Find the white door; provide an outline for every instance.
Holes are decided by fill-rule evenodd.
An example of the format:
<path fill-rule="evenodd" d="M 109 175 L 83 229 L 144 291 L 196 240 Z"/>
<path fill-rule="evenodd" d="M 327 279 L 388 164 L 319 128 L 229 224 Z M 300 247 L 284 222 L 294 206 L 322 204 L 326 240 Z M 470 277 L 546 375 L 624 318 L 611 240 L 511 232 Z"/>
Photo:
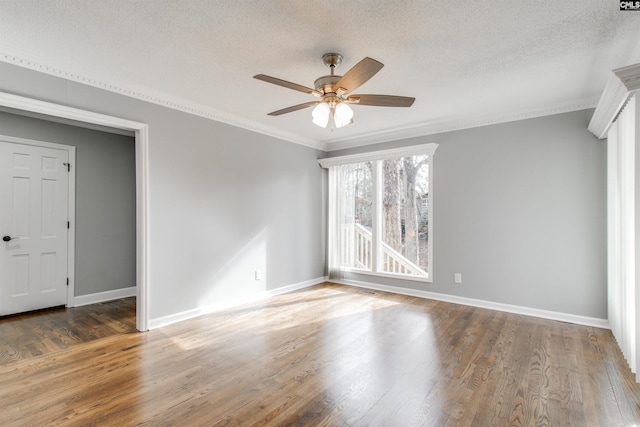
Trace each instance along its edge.
<path fill-rule="evenodd" d="M 0 238 L 0 316 L 67 304 L 68 187 L 68 171 L 69 151 L 0 141 Z"/>

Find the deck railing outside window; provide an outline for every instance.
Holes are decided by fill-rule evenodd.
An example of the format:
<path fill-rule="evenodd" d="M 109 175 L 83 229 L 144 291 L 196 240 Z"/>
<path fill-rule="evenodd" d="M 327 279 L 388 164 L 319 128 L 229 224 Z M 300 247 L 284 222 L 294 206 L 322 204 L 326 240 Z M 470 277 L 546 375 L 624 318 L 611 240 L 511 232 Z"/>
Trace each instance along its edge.
<path fill-rule="evenodd" d="M 372 233 L 360 224 L 351 223 L 343 225 L 343 234 L 342 239 L 343 247 L 341 252 L 342 256 L 342 265 L 371 271 L 372 267 Z M 382 241 L 381 246 L 382 250 L 381 259 L 382 265 L 380 270 L 386 272 L 428 277 L 428 273 L 388 245 Z"/>

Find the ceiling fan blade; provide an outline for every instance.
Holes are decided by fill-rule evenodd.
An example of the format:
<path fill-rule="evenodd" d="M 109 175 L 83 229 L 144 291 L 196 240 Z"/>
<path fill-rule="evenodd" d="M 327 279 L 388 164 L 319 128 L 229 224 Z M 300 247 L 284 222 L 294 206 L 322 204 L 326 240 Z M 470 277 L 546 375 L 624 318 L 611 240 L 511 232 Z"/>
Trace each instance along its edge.
<path fill-rule="evenodd" d="M 410 107 L 414 102 L 416 98 L 410 97 L 384 95 L 353 95 L 345 99 L 349 103 L 360 105 L 394 107 Z"/>
<path fill-rule="evenodd" d="M 319 91 L 294 83 L 262 74 L 254 75 L 254 78 L 262 81 L 270 83 L 287 88 L 306 93 L 311 94 L 319 97 L 323 95 Z"/>
<path fill-rule="evenodd" d="M 349 70 L 333 87 L 333 92 L 338 92 L 338 90 L 345 94 L 353 91 L 362 85 L 377 73 L 385 65 L 380 62 L 368 57 L 366 57 Z"/>
<path fill-rule="evenodd" d="M 267 114 L 270 116 L 277 116 L 292 112 L 299 110 L 317 105 L 322 101 L 311 101 L 313 102 L 309 102 L 301 104 L 300 104 L 286 108 L 269 113 Z"/>

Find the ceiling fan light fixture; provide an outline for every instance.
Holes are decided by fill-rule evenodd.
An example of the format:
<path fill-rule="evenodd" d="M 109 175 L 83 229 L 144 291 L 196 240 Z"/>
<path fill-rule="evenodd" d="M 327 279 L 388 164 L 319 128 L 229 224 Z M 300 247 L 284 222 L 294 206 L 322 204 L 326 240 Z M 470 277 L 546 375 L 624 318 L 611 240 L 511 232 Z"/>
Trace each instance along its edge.
<path fill-rule="evenodd" d="M 353 111 L 348 104 L 357 104 L 367 106 L 398 107 L 410 107 L 416 99 L 411 97 L 387 95 L 351 95 L 356 89 L 365 83 L 379 71 L 384 65 L 380 62 L 368 57 L 363 59 L 341 76 L 334 73 L 334 68 L 342 62 L 342 55 L 335 53 L 326 53 L 322 58 L 325 65 L 329 66 L 331 74 L 320 77 L 314 81 L 314 89 L 284 80 L 261 74 L 255 75 L 254 78 L 269 83 L 315 96 L 322 100 L 300 104 L 268 113 L 269 116 L 278 116 L 314 106 L 312 113 L 312 122 L 323 129 L 329 127 L 333 130 L 353 123 Z"/>
<path fill-rule="evenodd" d="M 334 119 L 336 128 L 340 128 L 352 123 L 353 123 L 353 118 L 354 112 L 347 104 L 343 102 L 339 102 L 335 108 L 334 115 Z"/>
<path fill-rule="evenodd" d="M 313 109 L 312 114 L 313 119 L 312 122 L 318 126 L 325 128 L 327 127 L 331 114 L 331 110 L 328 104 L 324 102 L 321 102 Z"/>

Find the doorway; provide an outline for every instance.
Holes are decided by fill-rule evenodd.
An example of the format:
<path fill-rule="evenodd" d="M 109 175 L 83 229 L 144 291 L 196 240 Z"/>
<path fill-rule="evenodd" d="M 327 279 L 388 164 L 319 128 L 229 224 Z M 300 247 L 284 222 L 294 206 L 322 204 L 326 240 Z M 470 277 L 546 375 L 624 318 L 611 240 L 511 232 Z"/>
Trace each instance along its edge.
<path fill-rule="evenodd" d="M 139 331 L 146 331 L 148 327 L 148 234 L 147 230 L 148 221 L 148 125 L 142 123 L 73 108 L 51 103 L 0 92 L 0 106 L 37 114 L 43 114 L 61 120 L 68 120 L 85 124 L 110 127 L 135 132 L 136 206 L 136 326 Z"/>

